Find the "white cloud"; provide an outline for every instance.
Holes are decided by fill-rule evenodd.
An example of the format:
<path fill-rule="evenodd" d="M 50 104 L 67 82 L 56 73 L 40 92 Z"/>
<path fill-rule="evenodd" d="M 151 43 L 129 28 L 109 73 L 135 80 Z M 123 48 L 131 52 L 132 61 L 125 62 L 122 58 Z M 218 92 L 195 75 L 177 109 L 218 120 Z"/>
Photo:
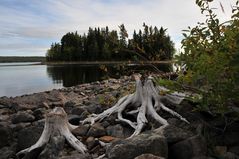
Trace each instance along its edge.
<path fill-rule="evenodd" d="M 50 46 L 51 42 L 59 41 L 62 35 L 70 31 L 77 31 L 81 33 L 87 32 L 88 27 L 103 27 L 107 25 L 112 29 L 118 29 L 119 24 L 124 23 L 129 32 L 132 33 L 134 29 L 138 30 L 142 27 L 142 23 L 145 22 L 149 25 L 162 26 L 169 29 L 167 30 L 178 48 L 180 46 L 180 42 L 182 30 L 187 28 L 187 26 L 192 26 L 196 25 L 198 21 L 202 21 L 203 17 L 200 13 L 199 9 L 196 5 L 194 0 L 179 0 L 175 1 L 169 0 L 130 0 L 80 0 L 59 0 L 55 1 L 49 0 L 33 1 L 27 0 L 13 0 L 16 2 L 21 3 L 26 2 L 20 7 L 16 7 L 13 3 L 5 5 L 0 5 L 0 55 L 5 55 L 4 53 L 8 48 L 17 54 L 22 55 L 24 48 L 30 55 L 30 50 L 34 56 L 34 48 L 36 48 L 37 55 L 45 55 L 46 51 L 38 48 L 47 48 L 47 45 Z M 213 5 L 220 9 L 217 11 L 222 20 L 228 19 L 231 11 L 230 5 L 233 4 L 232 0 L 215 1 Z M 221 2 L 226 13 L 222 13 L 219 2 Z M 19 50 L 20 47 L 21 53 Z"/>

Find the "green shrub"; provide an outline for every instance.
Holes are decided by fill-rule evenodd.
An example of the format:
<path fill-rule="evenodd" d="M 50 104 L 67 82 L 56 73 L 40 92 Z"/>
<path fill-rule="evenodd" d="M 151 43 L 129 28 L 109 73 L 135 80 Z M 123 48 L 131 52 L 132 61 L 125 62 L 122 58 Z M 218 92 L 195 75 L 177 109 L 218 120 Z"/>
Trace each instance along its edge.
<path fill-rule="evenodd" d="M 178 65 L 184 66 L 186 71 L 180 75 L 179 81 L 190 86 L 195 87 L 200 91 L 203 97 L 201 103 L 201 108 L 209 109 L 213 112 L 223 114 L 228 110 L 230 105 L 234 105 L 239 104 L 239 66 L 239 1 L 237 1 L 235 6 L 232 7 L 232 13 L 231 20 L 226 22 L 221 23 L 211 7 L 210 9 L 211 0 L 196 0 L 196 4 L 200 7 L 201 13 L 206 15 L 206 20 L 204 23 L 200 23 L 195 27 L 184 30 L 182 44 L 182 53 L 176 57 Z"/>

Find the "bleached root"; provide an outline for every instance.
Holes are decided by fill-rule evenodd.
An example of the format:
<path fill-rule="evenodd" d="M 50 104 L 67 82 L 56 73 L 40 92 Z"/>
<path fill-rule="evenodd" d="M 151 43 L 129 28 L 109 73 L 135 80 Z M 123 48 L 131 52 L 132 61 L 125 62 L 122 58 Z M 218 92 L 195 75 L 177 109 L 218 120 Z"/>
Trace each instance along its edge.
<path fill-rule="evenodd" d="M 73 125 L 72 125 L 68 122 L 67 117 L 67 115 L 63 108 L 59 107 L 56 107 L 48 114 L 46 116 L 45 124 L 43 132 L 41 135 L 41 136 L 37 142 L 33 145 L 30 147 L 20 151 L 20 152 L 17 153 L 17 157 L 20 158 L 24 157 L 27 153 L 29 153 L 34 150 L 38 148 L 42 148 L 44 146 L 49 142 L 50 138 L 54 136 L 54 134 L 59 134 L 65 138 L 71 146 L 81 153 L 85 153 L 87 151 L 86 146 L 79 141 L 76 137 L 75 138 L 71 132 L 71 131 L 78 127 Z"/>
<path fill-rule="evenodd" d="M 177 92 L 172 93 L 164 95 L 160 95 L 162 91 L 168 91 L 168 89 L 160 86 L 155 88 L 155 87 L 152 81 L 152 77 L 148 78 L 143 85 L 140 79 L 140 77 L 136 77 L 136 93 L 128 95 L 123 97 L 112 107 L 99 114 L 94 114 L 82 121 L 82 123 L 89 123 L 93 124 L 98 121 L 100 121 L 114 113 L 117 113 L 118 120 L 128 124 L 135 129 L 134 133 L 130 137 L 136 136 L 136 135 L 140 134 L 144 127 L 148 122 L 146 115 L 150 116 L 158 122 L 163 125 L 168 125 L 168 122 L 157 113 L 156 109 L 159 110 L 161 109 L 177 117 L 184 122 L 189 123 L 186 119 L 176 112 L 168 108 L 162 103 L 163 99 L 167 100 L 173 104 L 179 104 L 185 98 L 185 94 Z M 131 121 L 127 119 L 123 118 L 122 114 L 123 112 L 127 114 L 134 114 L 138 113 L 137 116 L 136 122 Z M 125 112 L 126 110 L 130 110 L 129 112 Z"/>
<path fill-rule="evenodd" d="M 128 124 L 135 129 L 136 127 L 136 123 L 132 122 L 129 120 L 122 117 L 122 113 L 126 108 L 127 106 L 132 105 L 137 105 L 137 103 L 141 103 L 142 97 L 142 84 L 140 80 L 136 80 L 136 87 L 138 88 L 136 91 L 136 93 L 124 96 L 125 97 L 120 98 L 116 104 L 110 108 L 99 114 L 93 114 L 89 116 L 89 117 L 82 121 L 83 125 L 85 123 L 91 123 L 92 126 L 95 122 L 100 121 L 114 113 L 118 112 L 118 120 L 119 120 Z"/>

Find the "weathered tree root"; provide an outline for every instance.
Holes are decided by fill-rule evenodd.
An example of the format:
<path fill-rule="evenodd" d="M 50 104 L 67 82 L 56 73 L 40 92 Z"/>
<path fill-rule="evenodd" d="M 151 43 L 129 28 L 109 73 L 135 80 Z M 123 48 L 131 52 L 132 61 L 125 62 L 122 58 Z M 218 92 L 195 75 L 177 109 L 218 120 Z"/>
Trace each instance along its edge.
<path fill-rule="evenodd" d="M 177 92 L 166 95 L 160 95 L 160 91 L 166 91 L 167 89 L 163 87 L 157 87 L 156 89 L 152 81 L 152 77 L 149 77 L 146 81 L 144 85 L 143 86 L 139 76 L 135 76 L 136 82 L 136 91 L 134 94 L 130 94 L 123 97 L 112 107 L 99 114 L 94 114 L 82 121 L 82 123 L 89 123 L 93 124 L 98 121 L 100 121 L 114 113 L 117 113 L 118 117 L 118 120 L 124 122 L 128 124 L 133 128 L 135 129 L 134 133 L 129 137 L 132 137 L 139 134 L 148 121 L 146 117 L 146 115 L 148 115 L 152 117 L 161 124 L 164 125 L 168 125 L 168 121 L 161 117 L 160 117 L 156 111 L 161 109 L 177 117 L 181 120 L 187 123 L 189 123 L 186 119 L 176 112 L 168 108 L 162 103 L 162 99 L 165 99 L 175 104 L 179 104 L 185 96 L 184 94 L 180 93 Z M 137 116 L 137 122 L 133 122 L 127 119 L 123 118 L 122 114 L 124 110 L 125 111 L 129 109 L 127 108 L 132 108 L 130 112 L 125 112 L 128 114 L 133 114 L 138 113 Z"/>
<path fill-rule="evenodd" d="M 79 152 L 84 153 L 87 151 L 86 146 L 83 144 L 75 137 L 73 135 L 71 132 L 73 129 L 77 128 L 77 126 L 72 125 L 68 122 L 67 115 L 63 108 L 59 107 L 55 107 L 50 113 L 46 115 L 45 126 L 40 138 L 39 139 L 35 144 L 30 147 L 20 151 L 20 152 L 17 153 L 18 158 L 22 158 L 19 156 L 24 156 L 28 153 L 44 146 L 45 146 L 54 135 L 54 134 L 58 134 L 62 136 L 67 140 L 69 144 Z"/>

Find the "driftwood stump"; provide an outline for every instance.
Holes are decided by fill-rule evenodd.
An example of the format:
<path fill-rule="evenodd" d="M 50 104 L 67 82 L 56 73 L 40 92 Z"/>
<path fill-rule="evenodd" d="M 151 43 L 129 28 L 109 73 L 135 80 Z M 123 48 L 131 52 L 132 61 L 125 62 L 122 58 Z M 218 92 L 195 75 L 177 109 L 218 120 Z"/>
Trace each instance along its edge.
<path fill-rule="evenodd" d="M 89 123 L 93 124 L 98 121 L 100 121 L 114 113 L 117 113 L 119 120 L 126 123 L 136 130 L 134 132 L 130 137 L 132 137 L 139 134 L 148 121 L 145 115 L 148 115 L 152 117 L 162 125 L 168 125 L 168 121 L 158 115 L 156 111 L 161 109 L 177 117 L 184 122 L 189 123 L 186 119 L 176 112 L 166 107 L 163 103 L 163 99 L 167 100 L 174 104 L 179 104 L 184 98 L 186 94 L 176 92 L 164 95 L 160 95 L 162 91 L 169 91 L 165 88 L 160 86 L 155 87 L 152 80 L 154 78 L 150 77 L 148 78 L 143 85 L 141 79 L 140 81 L 140 76 L 135 76 L 136 84 L 136 89 L 135 93 L 127 95 L 121 98 L 115 105 L 110 108 L 99 114 L 92 114 L 81 123 Z M 136 114 L 137 112 L 137 117 L 136 122 L 131 121 L 127 119 L 123 118 L 122 113 L 124 112 L 127 114 Z"/>
<path fill-rule="evenodd" d="M 44 147 L 55 135 L 64 137 L 72 147 L 76 149 L 77 151 L 81 153 L 85 153 L 87 151 L 86 146 L 79 141 L 71 132 L 74 129 L 78 127 L 73 125 L 72 125 L 68 122 L 67 115 L 63 108 L 59 107 L 56 107 L 48 114 L 46 116 L 44 129 L 39 139 L 35 144 L 30 147 L 23 150 L 17 153 L 18 158 L 22 158 L 29 153 L 37 149 Z"/>

